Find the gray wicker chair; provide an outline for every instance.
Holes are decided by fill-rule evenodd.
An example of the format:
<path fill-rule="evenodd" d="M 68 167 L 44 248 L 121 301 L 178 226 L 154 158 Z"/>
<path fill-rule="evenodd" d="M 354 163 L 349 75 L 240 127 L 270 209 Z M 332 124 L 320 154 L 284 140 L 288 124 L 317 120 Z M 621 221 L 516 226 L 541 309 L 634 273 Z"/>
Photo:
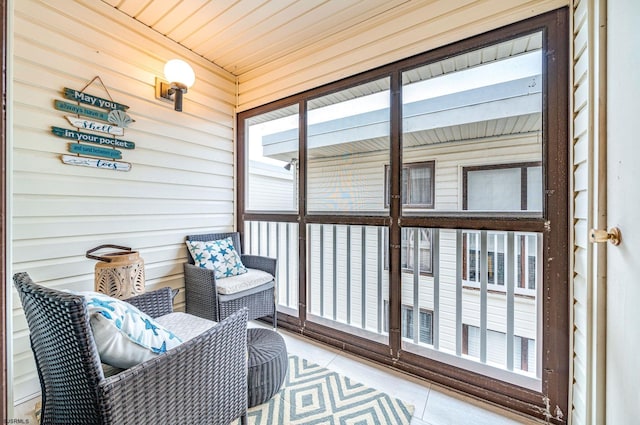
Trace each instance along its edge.
<path fill-rule="evenodd" d="M 42 391 L 42 405 L 41 424 L 166 424 L 171 423 L 228 424 L 240 416 L 242 424 L 246 423 L 247 394 L 246 351 L 246 310 L 240 311 L 215 327 L 150 360 L 111 376 L 105 376 L 92 334 L 85 298 L 34 284 L 27 273 L 17 273 L 13 279 L 23 305 L 30 332 L 30 337 Z M 171 313 L 173 299 L 170 287 L 158 290 L 126 300 L 153 317 Z"/>
<path fill-rule="evenodd" d="M 275 280 L 254 288 L 228 295 L 224 295 L 217 292 L 216 281 L 213 271 L 195 265 L 188 249 L 188 263 L 184 263 L 186 312 L 197 316 L 216 321 L 222 320 L 242 307 L 246 307 L 248 311 L 248 319 L 252 320 L 266 316 L 272 316 L 274 329 L 277 328 L 277 318 L 275 300 Z M 222 233 L 191 235 L 187 236 L 187 240 L 207 242 L 231 237 L 235 248 L 238 252 L 244 265 L 249 268 L 265 271 L 275 277 L 277 260 L 273 258 L 262 256 L 242 254 L 239 233 L 234 231 L 229 233 Z"/>

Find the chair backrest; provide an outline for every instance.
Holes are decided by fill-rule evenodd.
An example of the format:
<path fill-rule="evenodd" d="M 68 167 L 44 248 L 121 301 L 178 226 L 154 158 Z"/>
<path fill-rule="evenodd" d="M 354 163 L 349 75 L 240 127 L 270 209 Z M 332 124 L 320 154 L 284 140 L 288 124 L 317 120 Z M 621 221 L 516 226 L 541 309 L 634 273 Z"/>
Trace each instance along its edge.
<path fill-rule="evenodd" d="M 16 273 L 13 278 L 21 300 L 30 331 L 31 344 L 35 359 L 42 391 L 42 424 L 55 423 L 102 423 L 100 408 L 98 385 L 104 378 L 99 357 L 90 326 L 88 311 L 84 297 L 48 288 L 35 284 L 27 273 Z"/>
<path fill-rule="evenodd" d="M 239 232 L 230 232 L 226 233 L 214 233 L 208 234 L 188 235 L 185 239 L 195 241 L 200 241 L 204 242 L 217 240 L 224 239 L 228 237 L 231 237 L 235 248 L 240 256 L 242 252 L 240 241 L 240 236 Z M 194 260 L 191 255 L 191 253 L 187 249 L 188 256 L 188 260 L 189 264 L 194 264 Z"/>

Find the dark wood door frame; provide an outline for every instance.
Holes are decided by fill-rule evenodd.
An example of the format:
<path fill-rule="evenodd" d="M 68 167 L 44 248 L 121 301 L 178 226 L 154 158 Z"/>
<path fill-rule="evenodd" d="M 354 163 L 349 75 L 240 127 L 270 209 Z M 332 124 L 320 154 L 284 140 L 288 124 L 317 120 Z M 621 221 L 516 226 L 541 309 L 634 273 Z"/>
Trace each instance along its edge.
<path fill-rule="evenodd" d="M 0 85 L 2 103 L 0 113 L 0 209 L 1 207 L 0 216 L 0 278 L 2 289 L 0 300 L 0 327 L 1 331 L 0 352 L 2 367 L 0 413 L 0 418 L 7 419 L 8 412 L 7 349 L 7 332 L 6 285 L 6 238 L 7 234 L 6 229 L 7 222 L 6 215 L 7 210 L 6 207 L 6 147 L 6 134 L 7 84 L 7 4 L 6 0 L 0 0 L 0 28 L 2 40 L 1 71 L 2 69 Z"/>
<path fill-rule="evenodd" d="M 239 113 L 236 122 L 238 130 L 237 228 L 242 232 L 245 221 L 297 221 L 299 225 L 300 266 L 299 271 L 299 317 L 280 314 L 277 322 L 283 327 L 343 350 L 471 395 L 555 424 L 566 424 L 569 410 L 570 327 L 569 266 L 569 137 L 568 133 L 569 111 L 569 8 L 565 7 L 369 71 Z M 543 317 L 541 390 L 533 390 L 493 378 L 488 388 L 486 376 L 401 349 L 401 305 L 395 297 L 399 292 L 401 276 L 397 269 L 390 269 L 389 320 L 389 344 L 383 344 L 323 325 L 306 320 L 306 225 L 311 223 L 326 224 L 389 226 L 390 264 L 400 264 L 400 250 L 391 248 L 400 246 L 400 226 L 397 219 L 402 218 L 402 227 L 415 227 L 483 230 L 496 228 L 496 218 L 489 216 L 459 216 L 455 214 L 420 216 L 401 215 L 399 211 L 400 197 L 400 167 L 402 156 L 399 142 L 401 130 L 398 99 L 392 93 L 400 93 L 399 74 L 405 70 L 431 63 L 465 52 L 539 31 L 543 33 L 543 130 L 543 156 L 545 195 L 544 211 L 541 216 L 502 217 L 497 230 L 544 233 L 543 261 L 545 265 L 542 303 Z M 392 200 L 389 216 L 330 215 L 308 214 L 306 210 L 306 170 L 304 105 L 306 101 L 387 76 L 391 77 L 391 128 Z M 289 106 L 300 104 L 299 143 L 300 190 L 298 214 L 282 214 L 245 210 L 245 123 L 248 118 Z"/>

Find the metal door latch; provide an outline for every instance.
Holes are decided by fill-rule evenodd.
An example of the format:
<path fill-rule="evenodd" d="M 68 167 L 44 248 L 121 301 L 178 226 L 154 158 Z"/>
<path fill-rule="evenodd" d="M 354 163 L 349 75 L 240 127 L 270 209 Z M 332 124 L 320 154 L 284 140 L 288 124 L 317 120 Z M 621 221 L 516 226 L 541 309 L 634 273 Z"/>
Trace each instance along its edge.
<path fill-rule="evenodd" d="M 600 243 L 611 242 L 615 247 L 621 243 L 621 232 L 619 228 L 613 227 L 608 231 L 604 230 L 592 229 L 589 232 L 589 241 L 592 243 Z"/>

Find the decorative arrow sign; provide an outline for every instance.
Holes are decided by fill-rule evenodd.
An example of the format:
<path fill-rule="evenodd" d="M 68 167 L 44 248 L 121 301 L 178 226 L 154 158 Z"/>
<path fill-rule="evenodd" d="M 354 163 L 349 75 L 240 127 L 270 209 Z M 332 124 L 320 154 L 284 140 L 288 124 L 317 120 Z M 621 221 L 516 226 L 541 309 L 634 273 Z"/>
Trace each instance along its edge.
<path fill-rule="evenodd" d="M 75 117 L 71 116 L 66 116 L 67 120 L 75 127 L 83 129 L 91 130 L 114 135 L 117 136 L 124 136 L 124 129 L 110 124 L 102 123 L 97 122 Z"/>
<path fill-rule="evenodd" d="M 109 169 L 117 171 L 129 171 L 131 168 L 131 164 L 126 162 L 120 162 L 112 161 L 90 158 L 75 156 L 67 155 L 62 155 L 61 158 L 62 162 L 69 165 L 73 165 L 89 167 L 94 168 Z"/>
<path fill-rule="evenodd" d="M 108 121 L 108 114 L 102 111 L 97 110 L 78 105 L 76 105 L 66 102 L 55 100 L 55 108 L 62 111 L 80 115 L 82 115 L 101 120 Z"/>
<path fill-rule="evenodd" d="M 59 137 L 75 140 L 79 142 L 85 142 L 103 145 L 107 145 L 127 149 L 135 149 L 135 143 L 130 141 L 105 137 L 93 134 L 85 133 L 58 127 L 52 126 L 52 133 Z"/>
<path fill-rule="evenodd" d="M 65 87 L 64 90 L 64 95 L 67 99 L 107 109 L 115 109 L 125 111 L 129 108 L 129 106 L 121 104 L 102 98 L 95 96 L 89 95 L 85 93 Z"/>
<path fill-rule="evenodd" d="M 68 151 L 72 153 L 94 156 L 96 156 L 114 159 L 122 159 L 122 152 L 114 149 L 112 149 L 80 144 L 78 143 L 70 143 L 68 147 Z"/>

